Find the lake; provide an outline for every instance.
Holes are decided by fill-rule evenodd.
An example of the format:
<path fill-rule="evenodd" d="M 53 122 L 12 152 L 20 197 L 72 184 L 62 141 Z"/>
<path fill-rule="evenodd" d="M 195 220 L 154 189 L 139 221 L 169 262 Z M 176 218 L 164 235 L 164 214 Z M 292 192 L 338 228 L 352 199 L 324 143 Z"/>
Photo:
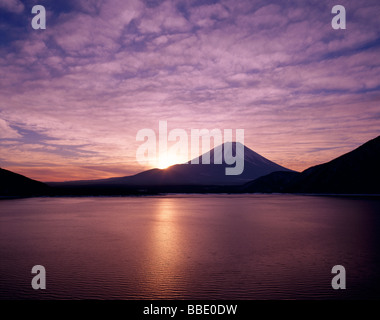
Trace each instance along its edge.
<path fill-rule="evenodd" d="M 380 299 L 380 201 L 375 199 L 289 195 L 166 195 L 168 196 L 133 197 L 33 198 L 0 201 L 0 299 L 240 299 Z M 332 275 L 331 270 L 334 265 L 343 265 L 346 270 L 346 290 L 334 290 L 331 286 Z M 46 270 L 46 290 L 34 290 L 31 285 L 32 277 L 31 270 L 34 265 L 43 265 Z"/>

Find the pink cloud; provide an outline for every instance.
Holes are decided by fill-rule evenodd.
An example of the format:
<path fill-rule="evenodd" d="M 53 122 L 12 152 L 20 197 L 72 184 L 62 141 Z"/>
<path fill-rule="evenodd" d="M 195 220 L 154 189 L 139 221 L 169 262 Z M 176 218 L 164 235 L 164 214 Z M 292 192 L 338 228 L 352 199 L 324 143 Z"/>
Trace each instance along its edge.
<path fill-rule="evenodd" d="M 16 168 L 26 168 L 22 161 L 27 158 L 31 168 L 54 165 L 62 170 L 68 167 L 77 169 L 71 178 L 82 177 L 79 167 L 84 165 L 95 169 L 82 171 L 97 178 L 108 177 L 119 164 L 127 172 L 137 172 L 143 169 L 136 164 L 135 153 L 139 144 L 135 141 L 136 132 L 143 128 L 156 128 L 159 120 L 168 120 L 170 128 L 245 128 L 247 145 L 270 159 L 299 170 L 329 159 L 379 134 L 378 92 L 380 85 L 380 54 L 376 44 L 380 23 L 376 17 L 380 7 L 374 3 L 345 2 L 352 15 L 350 29 L 341 34 L 331 29 L 328 1 L 316 6 L 306 5 L 303 0 L 288 7 L 281 2 L 223 1 L 214 5 L 188 6 L 186 14 L 178 9 L 175 1 L 166 1 L 153 8 L 146 7 L 142 1 L 78 1 L 73 12 L 59 14 L 44 33 L 32 33 L 0 49 L 0 108 L 2 119 L 0 128 L 4 137 L 23 138 L 12 126 L 44 136 L 37 143 L 14 145 L 0 143 L 2 154 L 10 154 L 8 161 Z M 63 173 L 56 173 L 53 177 L 63 177 Z M 326 16 L 321 15 L 327 7 Z"/>
<path fill-rule="evenodd" d="M 12 129 L 8 123 L 4 120 L 0 118 L 0 139 L 12 139 L 21 137 L 17 130 Z"/>
<path fill-rule="evenodd" d="M 13 13 L 20 13 L 24 11 L 24 4 L 19 0 L 0 0 L 0 8 L 2 8 Z"/>

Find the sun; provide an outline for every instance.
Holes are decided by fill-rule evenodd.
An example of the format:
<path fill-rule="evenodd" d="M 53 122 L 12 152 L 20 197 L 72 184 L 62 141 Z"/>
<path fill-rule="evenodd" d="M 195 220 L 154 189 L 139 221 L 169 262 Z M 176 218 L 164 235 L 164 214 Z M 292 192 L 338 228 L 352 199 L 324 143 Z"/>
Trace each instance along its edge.
<path fill-rule="evenodd" d="M 161 169 L 165 169 L 173 165 L 183 163 L 184 161 L 177 155 L 160 155 L 158 159 L 157 168 Z"/>
<path fill-rule="evenodd" d="M 165 169 L 177 163 L 175 160 L 175 159 L 168 157 L 160 157 L 158 162 L 157 167 L 160 169 Z"/>

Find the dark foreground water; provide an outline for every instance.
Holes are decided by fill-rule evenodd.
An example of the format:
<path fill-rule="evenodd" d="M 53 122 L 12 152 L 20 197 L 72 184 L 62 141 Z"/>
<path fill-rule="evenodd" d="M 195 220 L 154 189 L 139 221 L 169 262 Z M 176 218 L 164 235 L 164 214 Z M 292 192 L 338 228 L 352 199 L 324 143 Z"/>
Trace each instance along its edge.
<path fill-rule="evenodd" d="M 200 196 L 196 195 L 181 196 L 122 198 L 41 198 L 0 201 L 0 299 L 300 299 L 357 299 L 380 298 L 380 201 L 343 198 L 296 196 L 288 195 Z M 347 290 L 333 290 L 331 285 L 333 265 L 344 265 L 347 275 Z M 46 268 L 47 290 L 33 290 L 31 269 L 35 265 L 42 265 Z"/>

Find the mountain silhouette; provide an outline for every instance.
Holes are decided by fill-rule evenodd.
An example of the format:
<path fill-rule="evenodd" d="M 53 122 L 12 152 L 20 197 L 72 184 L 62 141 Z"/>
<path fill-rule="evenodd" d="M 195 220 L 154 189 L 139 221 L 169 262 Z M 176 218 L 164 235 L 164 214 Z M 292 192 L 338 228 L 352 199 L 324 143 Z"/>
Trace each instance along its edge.
<path fill-rule="evenodd" d="M 275 171 L 291 171 L 265 158 L 243 145 L 235 142 L 227 142 L 192 160 L 184 164 L 179 164 L 171 166 L 165 169 L 151 169 L 132 176 L 121 177 L 98 180 L 77 181 L 58 183 L 50 183 L 50 185 L 57 186 L 66 186 L 70 185 L 77 186 L 89 186 L 93 185 L 104 186 L 139 186 L 143 187 L 160 186 L 224 186 L 240 185 L 257 178 Z M 232 151 L 232 156 L 237 157 L 236 163 L 244 163 L 244 169 L 242 173 L 238 175 L 226 175 L 226 168 L 233 168 L 236 164 L 230 165 L 226 163 L 224 156 L 220 165 L 213 162 L 218 159 L 218 155 L 224 154 L 226 148 Z M 192 164 L 192 162 L 197 162 L 200 164 Z M 203 159 L 209 159 L 209 161 L 203 161 Z"/>
<path fill-rule="evenodd" d="M 299 193 L 315 193 L 338 194 L 380 194 L 380 135 L 378 137 L 367 142 L 354 150 L 343 155 L 327 163 L 311 167 L 301 173 L 275 172 L 246 184 L 240 190 L 244 192 L 276 192 Z"/>
<path fill-rule="evenodd" d="M 240 192 L 247 193 L 281 193 L 289 191 L 289 186 L 293 184 L 302 173 L 296 172 L 285 172 L 277 171 L 264 176 L 263 176 L 243 185 L 239 189 Z"/>
<path fill-rule="evenodd" d="M 49 187 L 45 184 L 41 182 L 31 179 L 19 174 L 0 168 L 0 196 L 34 196 L 45 195 L 49 193 Z"/>
<path fill-rule="evenodd" d="M 128 195 L 151 194 L 170 192 L 186 193 L 190 192 L 199 193 L 253 193 L 257 192 L 264 193 L 304 193 L 327 194 L 380 194 L 380 135 L 354 150 L 326 163 L 311 167 L 300 173 L 289 170 L 274 163 L 242 145 L 235 143 L 226 143 L 211 150 L 207 153 L 184 164 L 174 165 L 166 169 L 151 169 L 132 176 L 97 180 L 62 182 L 44 184 L 4 169 L 0 169 L 0 196 L 75 195 Z M 219 164 L 213 164 L 220 154 L 224 153 L 225 147 L 232 148 L 232 156 L 235 156 L 244 163 L 244 169 L 241 175 L 226 175 L 225 169 L 232 166 L 225 163 Z M 210 164 L 203 163 L 210 157 Z M 199 164 L 189 164 L 192 162 L 199 162 Z"/>

